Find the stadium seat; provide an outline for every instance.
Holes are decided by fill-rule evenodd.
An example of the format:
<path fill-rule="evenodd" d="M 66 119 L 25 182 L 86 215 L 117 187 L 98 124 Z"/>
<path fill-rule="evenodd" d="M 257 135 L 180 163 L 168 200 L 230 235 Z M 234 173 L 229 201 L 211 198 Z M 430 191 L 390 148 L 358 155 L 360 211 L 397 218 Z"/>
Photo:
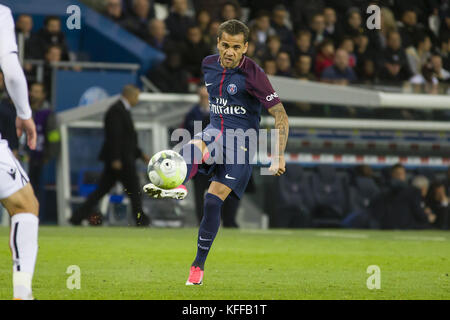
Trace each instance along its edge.
<path fill-rule="evenodd" d="M 316 172 L 312 177 L 312 190 L 315 202 L 315 206 L 312 215 L 312 227 L 339 227 L 342 219 L 347 214 L 348 198 L 347 188 L 343 177 L 338 175 L 335 168 L 333 166 L 325 165 L 323 166 L 318 166 Z"/>
<path fill-rule="evenodd" d="M 355 178 L 354 184 L 350 186 L 349 190 L 350 202 L 350 211 L 353 213 L 358 212 L 362 212 L 366 213 L 371 201 L 380 191 L 380 189 L 377 185 L 373 179 L 366 177 L 360 177 Z"/>
<path fill-rule="evenodd" d="M 277 187 L 276 214 L 274 215 L 272 223 L 273 227 L 285 228 L 306 227 L 310 226 L 311 212 L 314 206 L 314 198 L 311 192 L 311 185 L 310 176 L 305 172 L 301 166 L 292 164 L 286 166 L 286 174 L 277 179 Z"/>

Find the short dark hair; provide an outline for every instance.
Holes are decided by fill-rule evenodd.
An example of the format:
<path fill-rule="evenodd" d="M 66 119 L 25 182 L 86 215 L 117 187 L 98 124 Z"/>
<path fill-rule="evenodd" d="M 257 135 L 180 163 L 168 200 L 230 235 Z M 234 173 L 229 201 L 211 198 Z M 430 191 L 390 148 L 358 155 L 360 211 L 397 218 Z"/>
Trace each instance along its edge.
<path fill-rule="evenodd" d="M 391 174 L 396 170 L 399 169 L 405 169 L 405 168 L 401 163 L 397 163 L 393 165 L 390 170 Z"/>
<path fill-rule="evenodd" d="M 238 20 L 234 19 L 233 19 L 222 23 L 219 27 L 218 30 L 218 37 L 220 40 L 222 35 L 225 31 L 228 34 L 233 35 L 231 36 L 237 35 L 242 33 L 244 37 L 244 43 L 247 43 L 249 38 L 249 28 L 242 22 Z"/>
<path fill-rule="evenodd" d="M 50 21 L 54 21 L 55 20 L 60 21 L 60 18 L 59 17 L 54 15 L 49 15 L 51 16 L 47 16 L 44 21 L 44 26 L 47 27 Z"/>

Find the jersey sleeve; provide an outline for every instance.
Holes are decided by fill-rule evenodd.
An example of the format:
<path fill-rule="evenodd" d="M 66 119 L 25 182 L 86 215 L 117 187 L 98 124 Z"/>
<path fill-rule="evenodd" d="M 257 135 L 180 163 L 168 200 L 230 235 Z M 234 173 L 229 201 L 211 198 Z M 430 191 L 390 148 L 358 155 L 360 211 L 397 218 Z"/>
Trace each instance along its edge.
<path fill-rule="evenodd" d="M 4 80 L 6 88 L 16 108 L 17 116 L 22 119 L 27 119 L 31 118 L 32 114 L 28 99 L 28 89 L 26 79 L 18 58 L 17 52 L 18 50 L 15 36 L 14 21 L 10 9 L 4 6 L 0 5 L 0 67 L 4 75 Z"/>
<path fill-rule="evenodd" d="M 246 83 L 247 91 L 257 99 L 258 99 L 263 106 L 268 109 L 281 102 L 277 94 L 273 88 L 267 76 L 261 67 L 255 63 L 251 63 L 247 68 L 247 72 Z"/>
<path fill-rule="evenodd" d="M 10 9 L 2 5 L 0 8 L 0 63 L 2 58 L 6 55 L 11 53 L 18 52 L 18 49 L 15 36 L 15 28 L 13 18 Z"/>

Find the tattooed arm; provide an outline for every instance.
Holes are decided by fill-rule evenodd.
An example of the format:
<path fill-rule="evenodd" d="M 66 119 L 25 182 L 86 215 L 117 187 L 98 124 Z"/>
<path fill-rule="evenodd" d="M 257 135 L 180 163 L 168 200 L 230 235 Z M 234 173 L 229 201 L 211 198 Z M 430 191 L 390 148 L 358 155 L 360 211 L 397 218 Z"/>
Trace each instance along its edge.
<path fill-rule="evenodd" d="M 267 110 L 275 119 L 275 129 L 279 129 L 278 130 L 279 137 L 277 147 L 278 145 L 278 158 L 273 161 L 269 170 L 273 172 L 277 176 L 282 175 L 285 171 L 285 164 L 284 155 L 288 137 L 289 132 L 289 128 L 288 117 L 282 104 L 279 103 Z"/>

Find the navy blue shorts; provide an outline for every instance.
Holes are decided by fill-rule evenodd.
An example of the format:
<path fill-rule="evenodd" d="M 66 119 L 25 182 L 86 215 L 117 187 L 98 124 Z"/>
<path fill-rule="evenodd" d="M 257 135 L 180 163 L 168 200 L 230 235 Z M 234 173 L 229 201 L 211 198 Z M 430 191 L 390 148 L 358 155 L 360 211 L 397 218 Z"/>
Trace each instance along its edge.
<path fill-rule="evenodd" d="M 206 175 L 214 174 L 210 180 L 222 183 L 232 189 L 238 198 L 241 198 L 247 186 L 252 174 L 252 164 L 249 164 L 254 152 L 250 153 L 250 147 L 249 149 L 250 140 L 240 136 L 231 138 L 225 133 L 209 125 L 201 132 L 193 137 L 197 140 L 203 140 L 207 146 L 210 156 L 205 162 L 199 166 L 199 172 Z"/>

